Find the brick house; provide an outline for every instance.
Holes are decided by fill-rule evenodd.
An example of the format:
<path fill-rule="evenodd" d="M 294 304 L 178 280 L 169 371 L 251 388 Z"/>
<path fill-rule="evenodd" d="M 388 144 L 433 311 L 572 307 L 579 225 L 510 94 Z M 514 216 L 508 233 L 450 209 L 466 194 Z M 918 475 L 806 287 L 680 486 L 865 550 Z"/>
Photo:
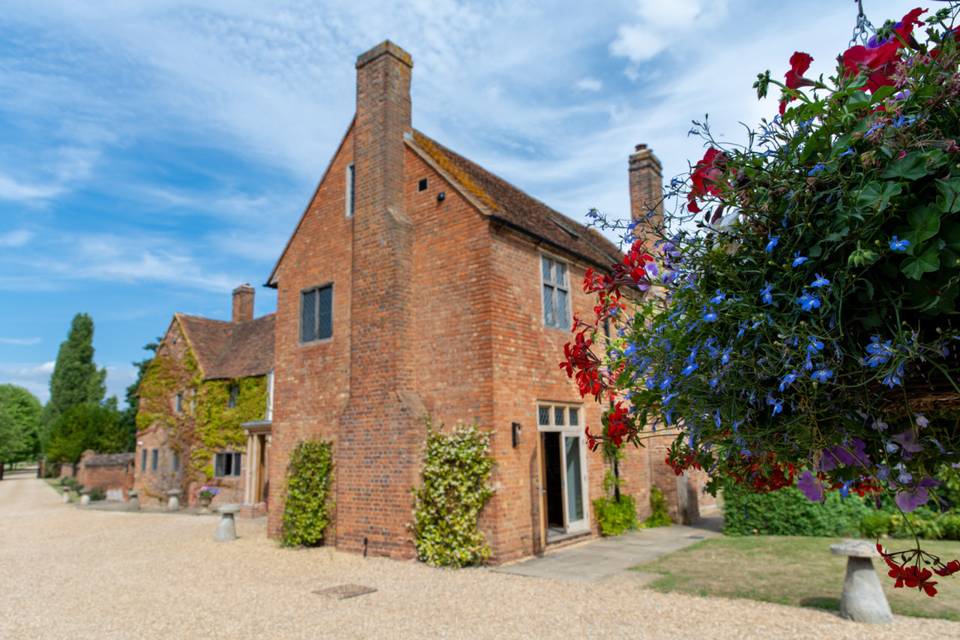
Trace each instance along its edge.
<path fill-rule="evenodd" d="M 410 86 L 413 63 L 409 53 L 386 41 L 357 58 L 357 110 L 266 285 L 277 289 L 275 405 L 271 443 L 269 533 L 280 534 L 288 458 L 298 442 L 308 439 L 332 440 L 335 453 L 335 521 L 327 537 L 338 548 L 401 557 L 414 556 L 411 532 L 412 488 L 418 483 L 426 414 L 437 423 L 475 422 L 492 433 L 495 494 L 484 511 L 481 524 L 498 563 L 539 552 L 549 543 L 597 532 L 590 501 L 601 495 L 605 465 L 600 455 L 585 451 L 583 426 L 599 429 L 601 406 L 583 398 L 558 366 L 574 313 L 590 318 L 594 302 L 579 287 L 587 267 L 605 269 L 623 257 L 618 248 L 598 233 L 565 216 L 412 128 Z M 672 514 L 694 517 L 699 479 L 675 477 L 663 462 L 668 437 L 660 444 L 628 452 L 620 466 L 624 491 L 636 497 L 641 517 L 647 514 L 650 486 L 659 484 L 670 499 Z M 629 186 L 635 215 L 657 205 L 661 181 L 659 161 L 641 144 L 629 162 Z"/>
<path fill-rule="evenodd" d="M 134 485 L 143 499 L 164 500 L 166 491 L 180 488 L 190 506 L 196 503 L 198 490 L 206 484 L 219 487 L 214 503 L 242 503 L 248 512 L 265 512 L 269 489 L 267 482 L 272 401 L 275 314 L 254 319 L 254 289 L 246 284 L 233 291 L 231 322 L 176 313 L 140 383 Z"/>
<path fill-rule="evenodd" d="M 107 500 L 124 500 L 133 486 L 134 476 L 134 453 L 99 454 L 91 450 L 84 451 L 79 462 L 76 477 L 77 481 L 87 489 L 99 488 L 105 492 Z"/>

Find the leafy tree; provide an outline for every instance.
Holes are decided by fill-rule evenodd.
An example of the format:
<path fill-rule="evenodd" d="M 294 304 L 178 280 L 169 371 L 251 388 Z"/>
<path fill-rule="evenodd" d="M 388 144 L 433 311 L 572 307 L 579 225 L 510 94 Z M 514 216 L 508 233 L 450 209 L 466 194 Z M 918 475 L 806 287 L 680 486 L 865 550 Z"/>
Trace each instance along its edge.
<path fill-rule="evenodd" d="M 49 440 L 52 428 L 57 419 L 73 406 L 88 403 L 98 404 L 104 399 L 106 371 L 95 366 L 93 345 L 94 325 L 92 318 L 88 314 L 80 313 L 73 318 L 67 339 L 60 346 L 54 370 L 50 382 L 50 398 L 43 410 L 43 432 L 45 443 Z"/>
<path fill-rule="evenodd" d="M 46 451 L 48 460 L 53 462 L 70 463 L 78 462 L 83 452 L 89 449 L 102 453 L 111 453 L 125 451 L 127 442 L 126 428 L 121 423 L 120 414 L 114 407 L 85 402 L 69 408 L 54 421 Z"/>
<path fill-rule="evenodd" d="M 127 448 L 131 451 L 135 450 L 137 429 L 136 418 L 139 408 L 139 388 L 142 380 L 160 345 L 162 338 L 158 338 L 153 342 L 144 345 L 143 349 L 154 355 L 131 364 L 138 368 L 137 378 L 126 390 L 126 397 L 127 407 L 123 412 L 121 418 L 122 424 L 126 428 L 128 436 Z"/>
<path fill-rule="evenodd" d="M 26 389 L 13 385 L 5 384 L 0 386 L 0 464 L 36 458 L 39 452 L 39 429 L 41 410 L 41 405 L 38 399 Z"/>

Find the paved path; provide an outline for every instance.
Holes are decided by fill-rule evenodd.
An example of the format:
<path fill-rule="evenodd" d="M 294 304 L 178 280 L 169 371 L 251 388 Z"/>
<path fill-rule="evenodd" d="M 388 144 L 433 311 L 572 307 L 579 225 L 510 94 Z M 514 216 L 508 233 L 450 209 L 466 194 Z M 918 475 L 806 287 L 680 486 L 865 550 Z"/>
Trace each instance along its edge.
<path fill-rule="evenodd" d="M 593 582 L 602 580 L 621 573 L 639 564 L 654 560 L 660 557 L 696 543 L 708 537 L 715 537 L 721 535 L 714 529 L 674 525 L 669 527 L 639 530 L 616 537 L 596 539 L 548 553 L 542 557 L 531 559 L 495 569 L 500 572 L 524 576 L 564 580 Z"/>
<path fill-rule="evenodd" d="M 0 593 L 0 640 L 356 640 L 455 639 L 484 640 L 562 638 L 675 640 L 681 638 L 733 640 L 764 639 L 903 640 L 960 638 L 960 623 L 897 617 L 893 624 L 879 629 L 848 622 L 828 612 L 749 601 L 658 593 L 644 588 L 633 572 L 619 574 L 598 582 L 578 582 L 504 574 L 485 569 L 443 571 L 416 563 L 339 553 L 330 549 L 285 550 L 266 538 L 262 521 L 238 520 L 238 541 L 225 543 L 214 542 L 215 518 L 181 514 L 105 512 L 65 505 L 45 482 L 15 473 L 0 483 L 0 574 L 7 579 Z M 316 593 L 350 584 L 376 589 L 372 593 L 342 600 Z"/>

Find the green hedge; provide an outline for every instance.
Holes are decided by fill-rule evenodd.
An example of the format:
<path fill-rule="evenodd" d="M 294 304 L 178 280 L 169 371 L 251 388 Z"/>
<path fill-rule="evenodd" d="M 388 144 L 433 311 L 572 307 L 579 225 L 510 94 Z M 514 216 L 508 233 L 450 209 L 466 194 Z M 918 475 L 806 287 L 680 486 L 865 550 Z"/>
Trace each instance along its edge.
<path fill-rule="evenodd" d="M 306 441 L 298 444 L 291 457 L 288 473 L 287 493 L 282 524 L 282 545 L 287 546 L 312 546 L 322 543 L 325 530 L 330 522 L 330 513 L 331 505 L 328 499 L 333 470 L 332 445 L 328 442 Z"/>
<path fill-rule="evenodd" d="M 861 520 L 873 511 L 862 499 L 856 496 L 841 498 L 837 492 L 831 492 L 823 504 L 810 501 L 798 490 L 791 487 L 768 493 L 759 494 L 744 491 L 735 487 L 727 487 L 723 493 L 724 533 L 728 535 L 784 535 L 807 536 L 855 536 L 860 534 Z"/>
<path fill-rule="evenodd" d="M 639 525 L 636 514 L 636 503 L 633 497 L 625 494 L 621 494 L 619 503 L 613 497 L 602 497 L 593 501 L 594 510 L 602 536 L 617 536 L 629 530 L 637 529 Z"/>
<path fill-rule="evenodd" d="M 490 550 L 486 540 L 478 525 L 480 512 L 492 494 L 489 481 L 494 462 L 489 451 L 489 434 L 480 430 L 477 426 L 458 426 L 448 433 L 434 429 L 428 421 L 421 487 L 415 490 L 414 523 L 414 538 L 419 560 L 435 566 L 457 567 L 480 564 L 490 556 Z"/>

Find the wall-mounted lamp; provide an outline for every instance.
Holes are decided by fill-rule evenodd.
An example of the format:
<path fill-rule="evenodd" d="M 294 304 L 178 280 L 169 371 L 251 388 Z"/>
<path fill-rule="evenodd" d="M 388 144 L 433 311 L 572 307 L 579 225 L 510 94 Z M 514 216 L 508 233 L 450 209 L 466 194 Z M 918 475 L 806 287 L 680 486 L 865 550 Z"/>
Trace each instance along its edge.
<path fill-rule="evenodd" d="M 512 444 L 513 448 L 518 448 L 520 441 L 520 436 L 522 429 L 521 424 L 517 422 L 513 422 L 511 425 L 512 429 Z"/>
<path fill-rule="evenodd" d="M 437 196 L 437 201 L 442 203 L 445 199 L 445 192 L 439 192 Z"/>

